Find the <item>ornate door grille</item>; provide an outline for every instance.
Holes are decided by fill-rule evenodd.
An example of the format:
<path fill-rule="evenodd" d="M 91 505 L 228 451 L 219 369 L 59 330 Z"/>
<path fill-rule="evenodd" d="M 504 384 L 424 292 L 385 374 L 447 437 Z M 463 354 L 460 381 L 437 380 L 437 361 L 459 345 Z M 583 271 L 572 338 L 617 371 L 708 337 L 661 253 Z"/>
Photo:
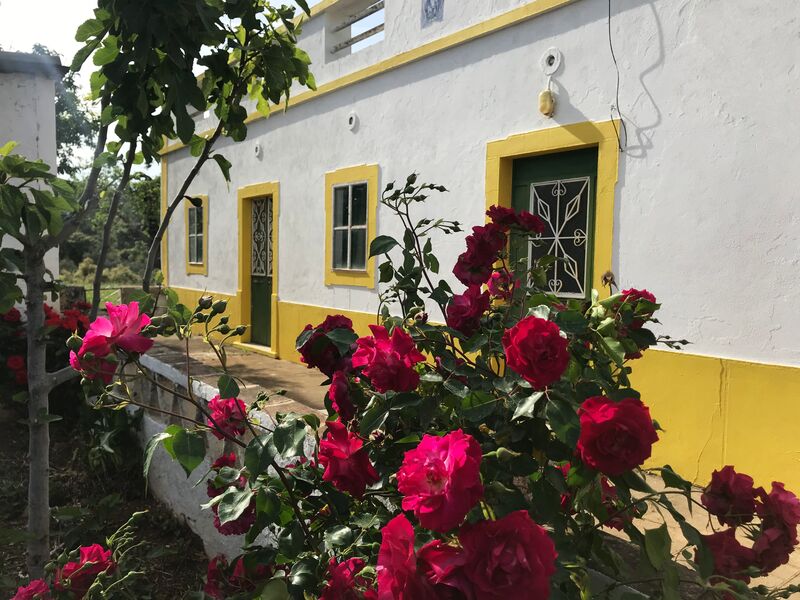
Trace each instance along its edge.
<path fill-rule="evenodd" d="M 271 198 L 259 198 L 251 201 L 252 213 L 252 244 L 251 275 L 272 277 L 272 232 L 273 226 L 272 203 Z"/>
<path fill-rule="evenodd" d="M 529 245 L 529 269 L 532 265 L 532 261 L 547 255 L 552 255 L 559 259 L 554 264 L 549 273 L 548 287 L 551 292 L 565 298 L 584 298 L 586 293 L 589 258 L 588 235 L 590 224 L 590 215 L 591 181 L 589 177 L 572 178 L 530 184 L 530 211 L 540 217 L 545 223 L 545 231 L 542 235 L 531 238 Z"/>

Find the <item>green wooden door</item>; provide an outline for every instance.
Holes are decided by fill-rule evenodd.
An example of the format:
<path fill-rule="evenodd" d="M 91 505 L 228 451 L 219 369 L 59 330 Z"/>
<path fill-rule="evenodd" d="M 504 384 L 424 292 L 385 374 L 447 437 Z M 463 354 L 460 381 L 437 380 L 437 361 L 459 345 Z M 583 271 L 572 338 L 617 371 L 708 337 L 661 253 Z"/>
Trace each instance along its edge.
<path fill-rule="evenodd" d="M 527 257 L 528 267 L 535 260 L 547 255 L 559 258 L 548 271 L 548 290 L 562 298 L 586 298 L 591 294 L 594 238 L 594 214 L 597 172 L 597 148 L 551 154 L 515 160 L 513 164 L 512 189 L 512 206 L 518 211 L 527 210 L 540 217 L 545 222 L 545 231 L 537 242 L 520 241 L 512 249 L 512 261 Z"/>
<path fill-rule="evenodd" d="M 251 200 L 252 221 L 251 270 L 251 343 L 267 346 L 271 344 L 271 300 L 273 280 L 272 265 L 272 234 L 273 206 L 271 197 L 264 197 Z"/>

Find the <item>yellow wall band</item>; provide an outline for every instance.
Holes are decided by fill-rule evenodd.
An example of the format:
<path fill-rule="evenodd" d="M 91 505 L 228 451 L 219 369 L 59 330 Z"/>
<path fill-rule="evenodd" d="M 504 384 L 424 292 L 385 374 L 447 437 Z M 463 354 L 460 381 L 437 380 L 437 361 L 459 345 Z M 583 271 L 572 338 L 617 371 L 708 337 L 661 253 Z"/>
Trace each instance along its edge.
<path fill-rule="evenodd" d="M 375 258 L 366 259 L 366 270 L 346 270 L 333 268 L 333 186 L 355 183 L 367 182 L 367 220 L 366 253 L 367 257 L 370 244 L 375 237 L 378 201 L 379 171 L 378 165 L 363 165 L 339 169 L 325 174 L 325 252 L 324 281 L 325 285 L 345 285 L 370 288 L 374 288 L 376 283 L 375 274 Z"/>
<path fill-rule="evenodd" d="M 592 288 L 600 291 L 601 296 L 608 296 L 609 290 L 601 284 L 603 274 L 612 268 L 614 201 L 614 191 L 618 176 L 618 157 L 619 153 L 617 133 L 618 121 L 582 122 L 514 135 L 502 140 L 490 142 L 487 146 L 485 187 L 486 207 L 496 204 L 506 207 L 511 207 L 513 161 L 519 158 L 590 147 L 598 147 L 597 188 L 595 204 L 594 263 L 592 277 Z"/>
<path fill-rule="evenodd" d="M 371 78 L 463 44 L 503 30 L 507 28 L 547 13 L 578 0 L 533 0 L 532 2 L 435 40 L 388 58 L 344 76 L 318 86 L 317 90 L 304 92 L 291 99 L 290 105 L 298 105 Z M 168 146 L 161 150 L 162 155 L 179 150 L 186 146 L 179 142 Z M 312 10 L 313 17 L 334 5 L 336 1 L 332 1 Z M 248 114 L 247 123 L 265 118 L 259 111 Z M 287 103 L 283 102 L 270 108 L 274 111 L 287 109 Z M 209 137 L 214 129 L 197 134 L 203 137 Z"/>

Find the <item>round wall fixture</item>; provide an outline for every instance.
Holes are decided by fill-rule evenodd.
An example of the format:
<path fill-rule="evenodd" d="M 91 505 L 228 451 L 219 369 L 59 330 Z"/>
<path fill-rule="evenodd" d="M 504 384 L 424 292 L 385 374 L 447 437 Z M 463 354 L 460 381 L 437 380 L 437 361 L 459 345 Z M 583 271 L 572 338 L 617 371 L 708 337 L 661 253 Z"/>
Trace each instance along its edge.
<path fill-rule="evenodd" d="M 358 115 L 354 112 L 350 112 L 348 116 L 347 122 L 347 126 L 350 131 L 354 131 L 358 128 L 359 120 Z"/>
<path fill-rule="evenodd" d="M 540 66 L 545 75 L 550 76 L 557 72 L 561 64 L 562 58 L 561 52 L 556 47 L 550 47 L 542 56 L 540 60 Z"/>
<path fill-rule="evenodd" d="M 263 149 L 260 143 L 256 143 L 254 146 L 254 154 L 256 158 L 260 160 L 262 158 L 263 154 Z"/>

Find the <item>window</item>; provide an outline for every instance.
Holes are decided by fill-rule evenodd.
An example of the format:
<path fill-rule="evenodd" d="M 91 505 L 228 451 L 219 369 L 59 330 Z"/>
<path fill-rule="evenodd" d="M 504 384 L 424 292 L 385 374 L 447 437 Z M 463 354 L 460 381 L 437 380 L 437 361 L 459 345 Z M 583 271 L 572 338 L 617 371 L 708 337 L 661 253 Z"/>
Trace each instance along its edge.
<path fill-rule="evenodd" d="M 368 258 L 370 244 L 375 235 L 375 224 L 378 200 L 378 165 L 371 165 L 345 168 L 326 174 L 326 224 L 325 285 L 349 285 L 373 288 L 375 284 L 374 261 Z"/>
<path fill-rule="evenodd" d="M 364 270 L 366 266 L 367 202 L 367 194 L 368 188 L 366 183 L 354 184 L 334 187 L 333 194 L 334 209 L 333 230 L 333 269 Z"/>
<path fill-rule="evenodd" d="M 185 202 L 186 250 L 187 274 L 207 274 L 207 239 L 208 219 L 207 196 L 193 196 L 194 201 L 187 199 Z"/>

